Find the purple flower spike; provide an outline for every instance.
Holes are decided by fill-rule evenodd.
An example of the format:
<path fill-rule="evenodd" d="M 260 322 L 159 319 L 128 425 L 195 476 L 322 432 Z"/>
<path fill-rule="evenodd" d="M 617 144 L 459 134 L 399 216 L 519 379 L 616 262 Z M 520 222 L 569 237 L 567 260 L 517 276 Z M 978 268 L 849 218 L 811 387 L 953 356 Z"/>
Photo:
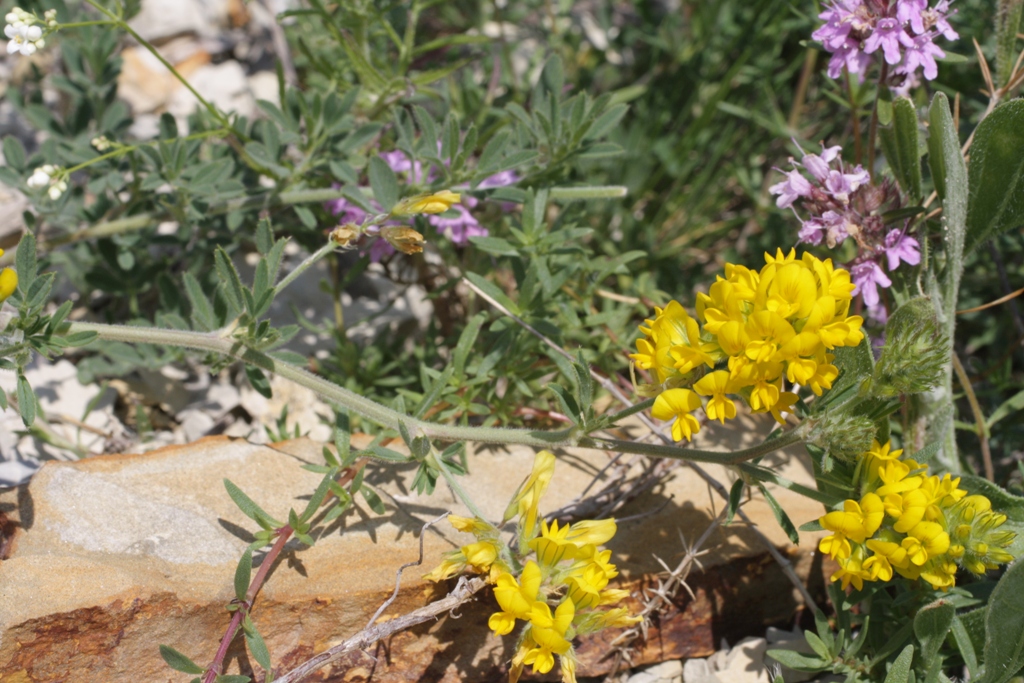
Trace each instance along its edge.
<path fill-rule="evenodd" d="M 799 170 L 795 169 L 786 173 L 787 179 L 770 187 L 768 192 L 780 195 L 776 203 L 779 208 L 789 208 L 797 198 L 809 196 L 813 188 L 809 181 L 801 174 Z"/>
<path fill-rule="evenodd" d="M 885 236 L 885 253 L 890 271 L 895 270 L 902 261 L 910 265 L 916 265 L 920 263 L 919 243 L 916 239 L 907 235 L 900 230 L 894 229 Z"/>
<path fill-rule="evenodd" d="M 875 261 L 864 261 L 849 268 L 854 285 L 853 295 L 861 294 L 866 307 L 872 308 L 878 305 L 880 298 L 877 287 L 888 288 L 892 283 Z"/>

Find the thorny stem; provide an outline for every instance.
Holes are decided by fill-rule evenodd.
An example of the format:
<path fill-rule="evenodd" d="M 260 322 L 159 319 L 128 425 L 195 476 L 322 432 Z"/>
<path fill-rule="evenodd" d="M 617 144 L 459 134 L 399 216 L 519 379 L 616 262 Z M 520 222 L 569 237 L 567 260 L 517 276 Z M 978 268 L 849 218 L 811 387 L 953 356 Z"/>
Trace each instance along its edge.
<path fill-rule="evenodd" d="M 246 347 L 240 341 L 224 336 L 222 332 L 207 333 L 148 327 L 135 327 L 73 321 L 63 333 L 67 335 L 83 332 L 95 332 L 101 339 L 131 343 L 160 344 L 213 352 L 234 358 L 281 376 L 313 391 L 326 401 L 347 408 L 384 427 L 398 430 L 401 423 L 414 435 L 418 434 L 443 441 L 468 441 L 498 444 L 517 444 L 540 448 L 568 448 L 580 446 L 699 462 L 733 464 L 754 458 L 802 441 L 807 427 L 800 427 L 758 446 L 734 452 L 721 452 L 602 439 L 582 436 L 575 426 L 562 430 L 537 430 L 447 425 L 420 420 L 381 405 L 294 365 L 272 358 L 266 354 Z"/>

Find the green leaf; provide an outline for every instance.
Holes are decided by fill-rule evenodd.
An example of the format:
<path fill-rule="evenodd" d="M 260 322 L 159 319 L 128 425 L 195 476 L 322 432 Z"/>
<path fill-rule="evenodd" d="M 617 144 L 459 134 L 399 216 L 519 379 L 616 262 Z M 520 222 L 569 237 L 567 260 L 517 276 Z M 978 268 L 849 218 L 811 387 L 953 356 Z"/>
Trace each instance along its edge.
<path fill-rule="evenodd" d="M 945 640 L 950 629 L 955 615 L 955 608 L 951 602 L 941 599 L 920 609 L 914 619 L 914 633 L 921 646 L 921 657 L 927 669 L 926 681 L 935 681 L 941 670 L 941 663 L 942 659 L 939 655 L 939 650 Z"/>
<path fill-rule="evenodd" d="M 1004 683 L 1016 674 L 1024 665 L 1024 562 L 1018 561 L 1009 568 L 997 584 L 990 597 L 986 620 L 986 640 L 984 648 L 984 673 L 976 683 Z"/>
<path fill-rule="evenodd" d="M 832 387 L 820 400 L 814 402 L 814 409 L 816 413 L 822 412 L 826 406 L 836 406 L 856 396 L 864 380 L 872 375 L 874 367 L 874 358 L 869 341 L 866 336 L 857 347 L 837 347 L 834 352 L 835 356 L 833 363 L 839 371 L 839 375 Z"/>
<path fill-rule="evenodd" d="M 992 413 L 986 421 L 986 426 L 991 429 L 991 427 L 1004 418 L 1024 408 L 1024 389 L 1008 399 L 997 407 Z"/>
<path fill-rule="evenodd" d="M 253 657 L 257 662 L 268 674 L 267 681 L 270 682 L 269 673 L 271 670 L 271 660 L 269 651 L 265 642 L 247 614 L 243 623 L 246 642 L 249 650 Z"/>
<path fill-rule="evenodd" d="M 17 392 L 18 406 L 23 422 L 26 427 L 31 427 L 35 420 L 36 416 L 36 398 L 31 386 L 26 378 L 23 374 L 19 373 L 17 377 Z"/>
<path fill-rule="evenodd" d="M 218 247 L 215 252 L 215 267 L 225 293 L 234 309 L 239 312 L 244 311 L 243 285 L 237 271 L 223 247 Z"/>
<path fill-rule="evenodd" d="M 467 272 L 465 277 L 485 293 L 507 309 L 507 310 L 516 315 L 521 315 L 521 311 L 516 303 L 511 300 L 503 291 L 490 281 L 475 273 Z"/>
<path fill-rule="evenodd" d="M 728 501 L 727 516 L 726 515 L 725 525 L 731 524 L 736 512 L 740 506 L 742 495 L 747 483 L 741 478 L 734 482 L 730 490 Z"/>
<path fill-rule="evenodd" d="M 883 683 L 907 683 L 910 679 L 911 666 L 914 653 L 914 645 L 907 645 L 892 664 L 886 677 Z"/>
<path fill-rule="evenodd" d="M 36 240 L 32 232 L 25 232 L 18 245 L 15 257 L 15 266 L 18 277 L 18 290 L 25 294 L 36 278 L 37 269 Z"/>
<path fill-rule="evenodd" d="M 770 650 L 765 654 L 784 666 L 796 671 L 809 672 L 813 673 L 823 671 L 829 668 L 830 663 L 816 657 L 812 657 L 789 650 L 780 649 L 782 650 Z"/>
<path fill-rule="evenodd" d="M 283 525 L 268 514 L 253 501 L 231 481 L 225 478 L 223 481 L 225 487 L 229 495 L 235 503 L 244 514 L 258 523 L 264 528 L 269 530 L 282 527 Z"/>
<path fill-rule="evenodd" d="M 455 375 L 461 379 L 465 377 L 465 366 L 470 353 L 475 343 L 479 333 L 488 316 L 487 312 L 481 312 L 469 319 L 465 327 L 460 335 L 459 340 L 452 355 L 452 367 Z"/>
<path fill-rule="evenodd" d="M 24 170 L 26 158 L 26 152 L 20 140 L 15 136 L 11 135 L 4 138 L 3 143 L 3 154 L 8 166 L 19 172 Z"/>
<path fill-rule="evenodd" d="M 911 197 L 912 203 L 917 203 L 921 197 L 921 174 L 918 135 L 918 120 L 916 108 L 907 97 L 898 97 L 893 103 L 893 128 L 880 130 L 883 145 L 889 164 L 901 188 Z"/>
<path fill-rule="evenodd" d="M 272 389 L 269 381 L 265 374 L 260 368 L 246 364 L 245 367 L 245 373 L 253 389 L 263 396 L 269 399 L 273 397 Z"/>
<path fill-rule="evenodd" d="M 252 567 L 252 548 L 247 548 L 241 557 L 234 576 L 234 586 L 236 598 L 240 601 L 245 601 L 249 587 Z"/>
<path fill-rule="evenodd" d="M 970 195 L 967 216 L 967 229 L 966 250 L 970 250 L 982 242 L 1003 232 L 1024 224 L 1024 100 L 1016 99 L 1002 104 L 989 114 L 977 127 L 971 153 L 969 172 Z"/>
<path fill-rule="evenodd" d="M 200 674 L 204 673 L 204 669 L 199 666 L 188 657 L 182 653 L 171 647 L 164 645 L 159 645 L 160 654 L 169 667 L 177 671 L 190 674 Z"/>
<path fill-rule="evenodd" d="M 959 616 L 955 616 L 953 622 L 951 630 L 958 649 L 973 679 L 978 676 L 978 666 L 977 655 L 970 635 L 963 622 Z"/>
<path fill-rule="evenodd" d="M 397 177 L 392 169 L 379 157 L 374 156 L 369 160 L 368 171 L 368 176 L 375 198 L 385 212 L 389 212 L 397 202 L 400 194 L 400 190 Z"/>
<path fill-rule="evenodd" d="M 1021 23 L 1022 10 L 1024 10 L 1024 3 L 1019 0 L 1001 0 L 996 11 L 996 78 L 995 83 L 996 87 L 1008 85 L 1012 75 L 1017 55 L 1017 38 Z"/>
<path fill-rule="evenodd" d="M 379 515 L 385 514 L 386 509 L 378 494 L 367 486 L 360 487 L 360 492 L 372 510 Z"/>
<path fill-rule="evenodd" d="M 201 284 L 190 272 L 186 272 L 183 277 L 187 296 L 191 304 L 193 323 L 205 331 L 210 331 L 216 328 L 216 319 L 212 303 L 205 293 Z"/>
<path fill-rule="evenodd" d="M 795 544 L 799 544 L 799 535 L 795 526 L 776 499 L 774 498 L 763 484 L 758 484 L 759 489 L 772 510 L 775 517 L 780 526 L 785 532 L 790 541 Z"/>

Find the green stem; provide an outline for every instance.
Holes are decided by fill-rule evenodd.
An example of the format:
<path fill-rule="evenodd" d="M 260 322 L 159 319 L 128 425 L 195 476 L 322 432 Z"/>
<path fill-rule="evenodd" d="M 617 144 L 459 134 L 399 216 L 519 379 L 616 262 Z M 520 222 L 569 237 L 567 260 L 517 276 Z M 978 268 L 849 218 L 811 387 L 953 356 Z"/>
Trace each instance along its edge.
<path fill-rule="evenodd" d="M 92 26 L 99 26 L 104 25 L 108 26 L 113 25 L 119 25 L 119 22 L 115 20 L 95 20 L 91 21 L 64 23 L 58 25 L 57 30 L 87 27 Z"/>
<path fill-rule="evenodd" d="M 656 457 L 726 465 L 733 465 L 762 456 L 803 441 L 806 435 L 807 428 L 806 423 L 777 437 L 750 448 L 729 452 L 709 451 L 656 444 L 640 443 L 621 440 L 587 437 L 579 439 L 579 446 L 619 452 L 625 452 Z"/>
<path fill-rule="evenodd" d="M 84 162 L 72 167 L 65 169 L 64 173 L 69 175 L 96 163 L 109 159 L 121 156 L 136 150 L 144 146 L 149 146 L 169 143 L 173 140 L 153 140 L 153 141 L 121 146 L 112 151 Z M 191 141 L 219 135 L 227 135 L 230 133 L 225 129 L 221 128 L 212 130 L 195 133 L 180 139 L 182 141 Z"/>
<path fill-rule="evenodd" d="M 165 59 L 155 47 L 142 37 L 126 22 L 93 0 L 85 0 L 88 4 L 108 17 L 117 25 L 124 30 L 157 59 L 183 86 L 187 88 L 200 103 L 208 110 L 210 114 L 226 128 L 230 128 L 230 120 L 201 95 L 176 69 L 172 64 Z"/>
<path fill-rule="evenodd" d="M 734 452 L 717 452 L 598 438 L 580 437 L 576 427 L 555 431 L 448 425 L 420 420 L 388 408 L 315 375 L 302 368 L 273 358 L 264 353 L 248 348 L 222 331 L 209 333 L 147 327 L 134 327 L 93 323 L 73 322 L 61 333 L 68 335 L 83 332 L 94 332 L 100 339 L 130 343 L 160 344 L 217 353 L 237 359 L 290 380 L 313 391 L 326 401 L 347 408 L 384 427 L 398 430 L 401 423 L 413 434 L 448 442 L 469 441 L 496 444 L 516 444 L 539 448 L 569 448 L 579 446 L 666 458 L 724 464 L 733 464 L 761 456 L 803 440 L 806 427 L 802 426 L 758 446 Z"/>
<path fill-rule="evenodd" d="M 758 481 L 772 483 L 830 507 L 843 501 L 840 498 L 794 482 L 773 472 L 769 469 L 750 463 L 739 463 L 737 467 L 741 472 Z"/>
<path fill-rule="evenodd" d="M 338 245 L 332 240 L 328 240 L 326 244 L 309 256 L 301 263 L 297 266 L 275 286 L 277 291 L 282 291 L 307 269 L 320 260 L 337 249 Z"/>

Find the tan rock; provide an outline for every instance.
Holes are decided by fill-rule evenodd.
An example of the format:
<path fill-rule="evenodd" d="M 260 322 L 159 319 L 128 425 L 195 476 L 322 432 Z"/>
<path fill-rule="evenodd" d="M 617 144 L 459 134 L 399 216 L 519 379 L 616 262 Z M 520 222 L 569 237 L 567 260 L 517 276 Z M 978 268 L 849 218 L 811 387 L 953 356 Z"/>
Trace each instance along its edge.
<path fill-rule="evenodd" d="M 186 680 L 162 664 L 156 645 L 169 644 L 206 666 L 226 628 L 235 565 L 255 525 L 232 504 L 221 481 L 228 477 L 272 515 L 284 519 L 290 506 L 301 510 L 320 478 L 300 465 L 321 462 L 321 445 L 304 439 L 265 447 L 225 438 L 210 438 L 186 447 L 170 447 L 142 455 L 102 456 L 74 463 L 47 463 L 28 486 L 0 495 L 0 509 L 20 525 L 0 567 L 0 680 L 97 682 Z M 410 493 L 411 466 L 390 472 L 371 464 L 366 480 L 387 494 L 388 514 L 379 517 L 362 505 L 322 532 L 314 548 L 291 543 L 256 601 L 253 616 L 270 649 L 275 667 L 284 672 L 362 629 L 394 587 L 396 568 L 416 559 L 422 524 L 449 510 L 462 511 L 445 486 L 425 497 Z M 683 592 L 651 628 L 649 641 L 633 658 L 633 664 L 710 655 L 723 635 L 734 639 L 790 617 L 797 603 L 792 587 L 746 527 L 734 526 L 714 535 L 704 565 L 714 570 L 690 575 L 696 600 Z M 398 634 L 369 653 L 354 653 L 321 676 L 320 681 L 499 680 L 514 645 L 514 637 L 496 638 L 485 623 L 495 604 L 487 593 L 464 607 L 458 620 L 449 618 Z M 611 546 L 627 587 L 640 590 L 660 571 L 654 553 L 672 565 L 683 553 L 678 532 L 695 541 L 722 502 L 685 466 L 622 514 L 650 513 L 634 521 L 624 521 Z M 472 451 L 465 486 L 487 516 L 498 519 L 513 489 L 530 471 L 534 452 L 523 447 Z M 425 604 L 428 584 L 420 578 L 444 553 L 469 539 L 442 523 L 425 532 L 423 567 L 405 571 L 400 594 L 385 615 L 400 615 Z M 552 510 L 573 500 L 609 458 L 605 453 L 574 451 L 562 458 L 542 508 Z M 609 669 L 608 646 L 614 632 L 580 643 L 581 675 L 596 675 Z M 820 514 L 820 506 L 780 490 L 774 492 L 798 524 Z M 745 507 L 774 543 L 786 543 L 766 506 L 755 500 Z M 733 432 L 707 430 L 720 446 L 749 436 L 757 426 L 749 422 Z M 808 483 L 807 465 L 798 459 L 779 459 L 783 475 Z M 252 673 L 249 661 L 237 641 L 228 656 L 229 672 Z M 806 576 L 810 564 L 807 553 L 791 555 Z M 721 468 L 709 468 L 722 481 L 727 477 Z"/>

